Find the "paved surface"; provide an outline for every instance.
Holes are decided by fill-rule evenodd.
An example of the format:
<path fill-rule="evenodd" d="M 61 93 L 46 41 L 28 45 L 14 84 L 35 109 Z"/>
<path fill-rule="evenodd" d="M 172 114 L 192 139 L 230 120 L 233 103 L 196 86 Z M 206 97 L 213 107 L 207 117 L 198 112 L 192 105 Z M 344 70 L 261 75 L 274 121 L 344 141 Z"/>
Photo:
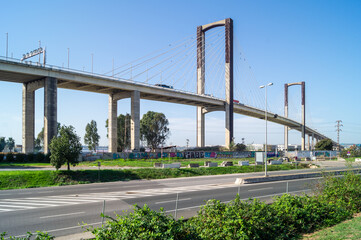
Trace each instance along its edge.
<path fill-rule="evenodd" d="M 254 184 L 238 186 L 234 184 L 236 178 L 242 177 L 261 176 L 265 173 L 248 173 L 246 174 L 234 174 L 158 180 L 137 180 L 125 182 L 119 182 L 40 188 L 34 189 L 6 190 L 0 191 L 0 232 L 7 231 L 10 235 L 22 236 L 28 231 L 34 232 L 38 230 L 46 231 L 57 237 L 80 233 L 84 231 L 81 227 L 82 223 L 87 223 L 94 226 L 98 226 L 102 223 L 100 215 L 105 200 L 105 213 L 112 216 L 116 213 L 120 214 L 124 211 L 131 209 L 133 204 L 147 204 L 153 209 L 157 210 L 162 206 L 168 214 L 175 214 L 175 201 L 178 192 L 179 199 L 178 203 L 177 216 L 189 217 L 194 215 L 206 199 L 218 199 L 224 201 L 231 201 L 239 191 L 240 198 L 247 199 L 251 197 L 267 200 L 274 196 L 288 191 L 296 194 L 309 191 L 315 179 L 301 179 L 285 182 L 286 181 Z M 269 172 L 270 175 L 321 171 L 318 169 L 310 169 L 306 170 L 298 170 Z M 328 165 L 326 161 L 322 163 L 325 169 L 339 169 L 344 168 L 344 163 L 340 162 L 336 166 L 333 162 Z"/>

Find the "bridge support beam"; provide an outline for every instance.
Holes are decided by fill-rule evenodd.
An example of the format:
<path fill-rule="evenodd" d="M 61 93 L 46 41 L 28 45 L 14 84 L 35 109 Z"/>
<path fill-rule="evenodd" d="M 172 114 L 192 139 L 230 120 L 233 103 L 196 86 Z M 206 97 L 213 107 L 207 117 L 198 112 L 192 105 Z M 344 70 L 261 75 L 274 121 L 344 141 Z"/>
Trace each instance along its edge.
<path fill-rule="evenodd" d="M 201 107 L 197 107 L 197 147 L 204 147 L 205 145 L 205 115 L 203 112 L 203 108 Z"/>
<path fill-rule="evenodd" d="M 23 84 L 22 103 L 22 152 L 25 153 L 30 153 L 34 152 L 34 139 L 35 119 L 35 91 L 30 89 L 29 88 L 29 84 L 25 83 Z"/>
<path fill-rule="evenodd" d="M 310 135 L 308 135 L 308 143 L 307 150 L 310 151 L 311 151 L 311 141 L 310 143 L 311 139 L 310 141 Z"/>
<path fill-rule="evenodd" d="M 47 77 L 44 81 L 44 152 L 45 154 L 49 153 L 49 146 L 52 138 L 57 135 L 57 78 Z"/>
<path fill-rule="evenodd" d="M 131 150 L 135 151 L 139 151 L 140 147 L 140 92 L 138 91 L 133 91 L 131 94 Z"/>
<path fill-rule="evenodd" d="M 111 94 L 109 95 L 108 106 L 108 142 L 109 140 L 108 152 L 115 153 L 113 152 L 117 152 L 117 100 L 114 95 L 115 94 Z"/>
<path fill-rule="evenodd" d="M 229 18 L 225 20 L 225 91 L 226 91 L 225 95 L 226 99 L 225 106 L 225 146 L 228 147 L 233 140 L 233 20 Z"/>

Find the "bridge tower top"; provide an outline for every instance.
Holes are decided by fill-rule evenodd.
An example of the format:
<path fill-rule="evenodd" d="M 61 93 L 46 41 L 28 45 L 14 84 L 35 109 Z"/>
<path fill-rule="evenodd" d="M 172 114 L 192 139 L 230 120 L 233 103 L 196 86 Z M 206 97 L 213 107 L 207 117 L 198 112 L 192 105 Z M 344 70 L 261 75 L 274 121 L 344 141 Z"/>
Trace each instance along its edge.
<path fill-rule="evenodd" d="M 213 28 L 225 26 L 225 91 L 225 96 L 226 128 L 225 145 L 229 147 L 229 145 L 233 139 L 233 20 L 230 18 L 228 18 L 223 20 L 208 24 L 197 27 L 197 94 L 205 94 L 205 32 Z M 200 134 L 197 134 L 197 145 L 203 148 L 204 144 L 204 134 L 200 133 L 205 131 L 203 130 L 199 130 Z M 202 122 L 202 125 L 204 125 L 204 118 L 201 113 L 201 109 L 198 107 L 197 122 Z"/>

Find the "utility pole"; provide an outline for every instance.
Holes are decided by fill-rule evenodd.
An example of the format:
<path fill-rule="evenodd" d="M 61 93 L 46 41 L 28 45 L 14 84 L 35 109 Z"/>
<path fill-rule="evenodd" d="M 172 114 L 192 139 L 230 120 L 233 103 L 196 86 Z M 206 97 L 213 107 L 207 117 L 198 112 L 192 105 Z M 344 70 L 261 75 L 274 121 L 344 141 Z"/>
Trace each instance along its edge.
<path fill-rule="evenodd" d="M 336 126 L 337 138 L 337 142 L 338 144 L 337 149 L 340 150 L 340 146 L 339 139 L 340 131 L 342 131 L 341 127 L 343 126 L 342 124 L 342 120 L 337 120 L 336 123 L 335 128 Z"/>

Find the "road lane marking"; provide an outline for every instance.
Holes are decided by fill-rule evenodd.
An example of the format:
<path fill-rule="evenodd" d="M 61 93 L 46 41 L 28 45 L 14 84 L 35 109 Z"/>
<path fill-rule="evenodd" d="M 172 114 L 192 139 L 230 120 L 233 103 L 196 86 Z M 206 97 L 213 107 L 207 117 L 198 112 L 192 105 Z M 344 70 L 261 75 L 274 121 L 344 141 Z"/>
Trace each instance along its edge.
<path fill-rule="evenodd" d="M 96 188 L 91 188 L 88 190 L 98 190 L 109 189 L 109 187 L 100 187 Z"/>
<path fill-rule="evenodd" d="M 269 187 L 265 188 L 253 189 L 247 190 L 250 192 L 256 191 L 267 190 L 273 189 L 273 187 Z"/>
<path fill-rule="evenodd" d="M 32 209 L 37 207 L 23 206 L 12 206 L 8 205 L 0 204 L 1 207 L 16 208 L 21 208 L 25 209 L 24 208 L 28 209 Z"/>
<path fill-rule="evenodd" d="M 55 191 L 43 191 L 41 192 L 36 192 L 39 193 L 51 193 Z"/>
<path fill-rule="evenodd" d="M 13 202 L 15 200 L 10 201 L 12 202 L 9 201 L 0 201 L 0 204 L 10 204 L 10 206 L 13 205 L 37 205 L 42 206 L 40 205 L 49 206 L 57 206 L 59 205 L 51 204 L 38 203 L 24 202 Z"/>
<path fill-rule="evenodd" d="M 84 212 L 74 212 L 76 213 L 61 214 L 57 215 L 45 216 L 39 218 L 52 218 L 56 217 L 67 216 L 81 214 L 86 213 Z"/>
<path fill-rule="evenodd" d="M 175 199 L 173 200 L 163 201 L 159 202 L 155 202 L 155 204 L 160 204 L 164 203 L 175 202 L 176 200 Z M 185 201 L 193 199 L 191 198 L 186 198 L 182 199 L 177 200 L 179 201 Z"/>

